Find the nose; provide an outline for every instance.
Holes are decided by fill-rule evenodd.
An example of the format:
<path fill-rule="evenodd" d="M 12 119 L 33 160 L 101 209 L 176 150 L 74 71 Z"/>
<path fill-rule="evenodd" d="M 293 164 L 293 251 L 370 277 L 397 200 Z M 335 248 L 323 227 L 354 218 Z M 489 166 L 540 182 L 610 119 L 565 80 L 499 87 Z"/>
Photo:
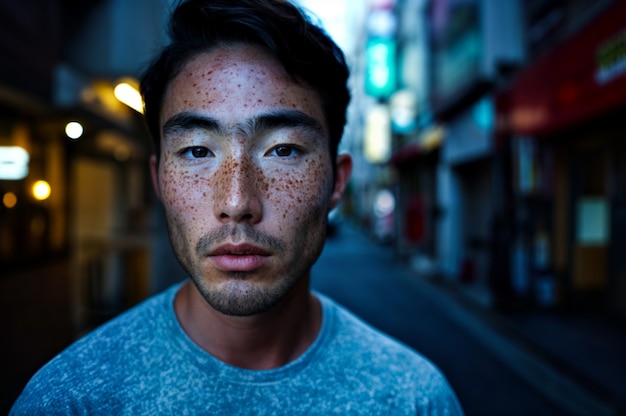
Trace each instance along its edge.
<path fill-rule="evenodd" d="M 245 158 L 233 158 L 226 162 L 220 170 L 220 177 L 217 181 L 215 208 L 215 215 L 220 222 L 225 223 L 231 222 L 236 223 L 246 223 L 253 224 L 257 223 L 261 220 L 263 207 L 259 191 L 261 179 L 259 173 L 254 171 L 252 162 Z"/>

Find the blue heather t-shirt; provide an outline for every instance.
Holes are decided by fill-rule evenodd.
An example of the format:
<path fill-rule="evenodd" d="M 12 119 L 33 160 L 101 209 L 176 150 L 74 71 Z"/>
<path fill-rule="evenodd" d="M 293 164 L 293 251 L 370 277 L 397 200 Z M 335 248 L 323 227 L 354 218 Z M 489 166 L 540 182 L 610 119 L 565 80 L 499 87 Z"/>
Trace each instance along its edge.
<path fill-rule="evenodd" d="M 246 415 L 308 414 L 321 415 L 335 414 L 350 415 L 461 415 L 462 411 L 456 397 L 441 372 L 419 354 L 369 326 L 328 298 L 318 294 L 323 310 L 322 325 L 316 341 L 296 360 L 282 367 L 269 370 L 251 370 L 234 367 L 216 359 L 193 342 L 181 328 L 174 311 L 174 296 L 181 285 L 176 285 L 105 324 L 73 344 L 42 368 L 30 381 L 12 408 L 10 415 L 88 414 L 93 415 Z"/>

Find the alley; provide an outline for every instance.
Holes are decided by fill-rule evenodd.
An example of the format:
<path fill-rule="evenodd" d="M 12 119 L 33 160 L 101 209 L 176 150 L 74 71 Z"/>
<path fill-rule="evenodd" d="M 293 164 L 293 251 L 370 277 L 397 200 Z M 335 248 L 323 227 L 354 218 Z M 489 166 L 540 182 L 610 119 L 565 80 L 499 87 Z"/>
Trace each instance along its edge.
<path fill-rule="evenodd" d="M 393 250 L 379 245 L 344 223 L 336 238 L 329 240 L 320 259 L 313 270 L 313 288 L 335 299 L 371 324 L 421 352 L 443 370 L 456 392 L 467 415 L 544 415 L 565 414 L 564 410 L 549 402 L 545 397 L 514 374 L 463 326 L 458 323 L 437 299 L 435 289 L 423 281 L 395 257 Z"/>

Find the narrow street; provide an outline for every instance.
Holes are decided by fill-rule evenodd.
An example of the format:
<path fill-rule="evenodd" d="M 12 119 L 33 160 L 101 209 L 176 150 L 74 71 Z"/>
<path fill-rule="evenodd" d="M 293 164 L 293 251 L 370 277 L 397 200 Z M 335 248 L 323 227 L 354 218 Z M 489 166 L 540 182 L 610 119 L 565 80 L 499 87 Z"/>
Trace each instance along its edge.
<path fill-rule="evenodd" d="M 556 415 L 567 413 L 550 402 L 538 391 L 521 379 L 505 365 L 467 328 L 459 324 L 459 319 L 455 319 L 440 300 L 445 294 L 422 279 L 396 258 L 392 249 L 377 244 L 348 225 L 343 223 L 336 238 L 330 239 L 313 271 L 313 288 L 331 297 L 351 310 L 367 322 L 419 351 L 441 368 L 454 388 L 467 415 Z"/>
<path fill-rule="evenodd" d="M 372 325 L 419 351 L 442 369 L 456 392 L 467 415 L 620 415 L 624 413 L 592 398 L 565 373 L 555 373 L 516 348 L 505 329 L 489 325 L 480 311 L 469 309 L 453 293 L 417 274 L 398 258 L 391 247 L 381 245 L 345 222 L 335 237 L 329 239 L 318 263 L 314 266 L 312 282 L 313 289 L 330 296 Z M 6 276 L 0 280 L 0 328 L 6 336 L 0 344 L 3 359 L 0 365 L 0 414 L 6 413 L 28 379 L 36 370 L 73 340 L 70 274 L 67 261 Z M 564 341 L 571 356 L 585 356 L 584 365 L 594 368 L 591 374 L 604 380 L 599 386 L 608 392 L 607 382 L 619 393 L 623 388 L 619 375 L 624 364 L 619 355 L 626 343 L 626 339 L 601 333 L 602 326 L 594 321 L 594 331 L 585 330 L 594 340 L 593 345 L 579 341 L 579 346 Z M 537 327 L 543 333 L 557 329 L 543 318 L 544 325 Z M 580 339 L 581 334 L 563 332 L 566 340 Z M 596 344 L 604 345 L 602 349 L 592 348 Z M 593 360 L 590 353 L 599 355 Z M 552 340 L 562 339 L 560 334 Z"/>

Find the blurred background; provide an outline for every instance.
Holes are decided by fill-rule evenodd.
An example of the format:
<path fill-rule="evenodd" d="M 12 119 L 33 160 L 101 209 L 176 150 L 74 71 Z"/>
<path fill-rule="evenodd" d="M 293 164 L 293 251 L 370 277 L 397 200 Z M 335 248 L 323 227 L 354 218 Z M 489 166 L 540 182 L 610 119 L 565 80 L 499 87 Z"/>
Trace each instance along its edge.
<path fill-rule="evenodd" d="M 353 99 L 342 147 L 354 156 L 354 173 L 344 203 L 331 217 L 331 236 L 355 248 L 354 233 L 423 280 L 470 308 L 509 323 L 527 323 L 537 345 L 550 336 L 558 338 L 563 324 L 578 331 L 570 344 L 556 338 L 543 356 L 564 370 L 565 377 L 589 388 L 616 415 L 626 395 L 626 227 L 626 0 L 303 0 L 298 3 L 314 15 L 345 51 L 351 68 Z M 0 356 L 0 412 L 7 410 L 33 372 L 80 335 L 184 277 L 169 247 L 164 217 L 151 188 L 147 163 L 151 150 L 137 94 L 138 78 L 155 51 L 168 40 L 164 24 L 175 0 L 0 0 Z M 580 372 L 565 365 L 560 349 L 581 351 L 571 362 L 603 357 L 607 361 Z M 464 404 L 469 414 L 516 414 L 472 408 L 469 396 Z M 603 353 L 585 343 L 594 336 L 602 348 L 618 349 Z M 465 401 L 463 386 L 450 380 Z M 603 328 L 591 336 L 590 328 Z"/>

